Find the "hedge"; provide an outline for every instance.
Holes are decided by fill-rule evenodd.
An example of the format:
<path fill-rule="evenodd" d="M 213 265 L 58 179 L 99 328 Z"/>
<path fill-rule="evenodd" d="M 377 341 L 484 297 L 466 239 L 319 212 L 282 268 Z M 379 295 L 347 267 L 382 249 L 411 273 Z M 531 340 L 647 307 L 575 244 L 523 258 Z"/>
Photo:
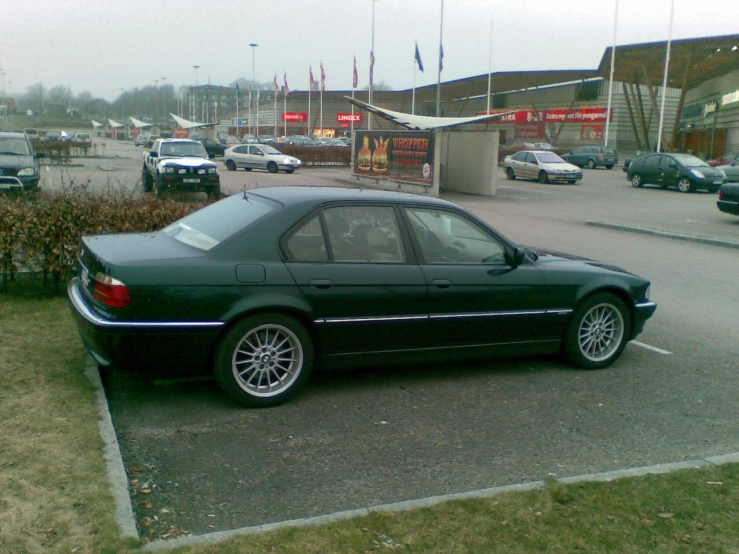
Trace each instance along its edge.
<path fill-rule="evenodd" d="M 304 165 L 350 165 L 351 157 L 351 147 L 309 147 L 277 143 L 272 145 L 287 155 L 293 156 L 301 160 Z"/>
<path fill-rule="evenodd" d="M 44 285 L 57 287 L 76 273 L 80 239 L 83 235 L 123 232 L 144 232 L 155 231 L 200 208 L 203 204 L 178 203 L 171 199 L 162 199 L 109 189 L 101 193 L 91 193 L 86 185 L 71 185 L 61 193 L 51 194 L 46 192 L 0 196 L 0 273 L 2 277 L 2 291 L 9 292 L 8 283 L 14 280 L 18 272 L 42 275 Z"/>

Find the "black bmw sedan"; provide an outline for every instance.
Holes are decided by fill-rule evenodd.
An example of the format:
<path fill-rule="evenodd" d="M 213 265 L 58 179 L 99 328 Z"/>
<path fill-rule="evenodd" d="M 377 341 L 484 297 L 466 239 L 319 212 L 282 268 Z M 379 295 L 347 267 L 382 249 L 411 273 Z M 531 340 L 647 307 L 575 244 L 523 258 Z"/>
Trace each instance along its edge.
<path fill-rule="evenodd" d="M 631 182 L 633 187 L 639 188 L 646 184 L 653 184 L 665 188 L 674 186 L 681 192 L 687 193 L 699 189 L 704 189 L 710 192 L 716 192 L 724 182 L 725 176 L 720 170 L 713 168 L 699 158 L 690 154 L 667 153 L 654 153 L 641 156 L 633 160 L 629 165 L 627 172 L 628 178 Z"/>
<path fill-rule="evenodd" d="M 221 200 L 174 223 L 159 232 L 87 236 L 82 238 L 79 275 L 67 287 L 81 337 L 98 364 L 180 368 L 188 366 L 213 372 L 220 387 L 234 400 L 250 406 L 272 406 L 292 397 L 308 377 L 314 365 L 340 367 L 370 364 L 562 352 L 575 366 L 594 370 L 612 364 L 657 308 L 649 298 L 650 282 L 625 270 L 586 259 L 520 247 L 458 205 L 437 198 L 393 192 L 326 187 L 277 187 L 251 190 Z"/>

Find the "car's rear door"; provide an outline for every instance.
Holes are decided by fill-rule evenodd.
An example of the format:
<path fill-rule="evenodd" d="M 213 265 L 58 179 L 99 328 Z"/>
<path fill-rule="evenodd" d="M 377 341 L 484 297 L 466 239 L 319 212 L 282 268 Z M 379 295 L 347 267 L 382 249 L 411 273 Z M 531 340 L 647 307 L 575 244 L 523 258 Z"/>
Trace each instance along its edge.
<path fill-rule="evenodd" d="M 267 157 L 264 153 L 259 147 L 260 146 L 250 145 L 249 148 L 249 154 L 248 158 L 250 167 L 257 168 L 266 169 L 267 163 Z"/>
<path fill-rule="evenodd" d="M 658 183 L 661 186 L 675 186 L 678 180 L 679 175 L 678 170 L 678 164 L 676 160 L 670 156 L 666 155 L 659 155 L 659 170 Z"/>
<path fill-rule="evenodd" d="M 414 260 L 407 236 L 398 223 L 398 210 L 391 205 L 342 205 L 327 207 L 296 226 L 281 242 L 286 258 L 286 265 L 313 309 L 314 322 L 321 339 L 322 353 L 327 356 L 408 350 L 428 346 L 427 327 L 428 314 L 426 281 L 423 272 Z"/>
<path fill-rule="evenodd" d="M 231 153 L 231 159 L 233 160 L 237 167 L 250 167 L 248 160 L 248 145 L 242 145 L 234 148 Z"/>

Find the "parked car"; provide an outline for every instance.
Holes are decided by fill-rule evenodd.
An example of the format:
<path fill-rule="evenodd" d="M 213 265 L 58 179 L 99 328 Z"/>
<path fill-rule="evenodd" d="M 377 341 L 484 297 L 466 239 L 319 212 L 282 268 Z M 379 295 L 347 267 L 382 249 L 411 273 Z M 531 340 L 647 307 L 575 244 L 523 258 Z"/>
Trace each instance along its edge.
<path fill-rule="evenodd" d="M 717 205 L 720 211 L 739 216 L 739 183 L 726 183 L 721 186 L 719 190 L 719 196 L 717 201 Z"/>
<path fill-rule="evenodd" d="M 227 148 L 241 144 L 241 141 L 236 136 L 230 135 L 222 135 L 217 136 L 220 142 L 223 146 Z"/>
<path fill-rule="evenodd" d="M 317 140 L 305 135 L 294 135 L 292 136 L 288 136 L 283 139 L 281 143 L 284 144 L 309 147 L 315 147 L 320 145 Z"/>
<path fill-rule="evenodd" d="M 256 138 L 254 135 L 250 134 L 247 134 L 243 135 L 242 140 L 241 139 L 242 144 L 252 144 L 257 142 Z"/>
<path fill-rule="evenodd" d="M 151 133 L 140 133 L 134 140 L 134 145 L 137 146 L 147 146 L 151 137 Z"/>
<path fill-rule="evenodd" d="M 85 133 L 78 133 L 80 132 L 72 134 L 72 141 L 74 145 L 85 147 L 92 147 L 92 137 L 89 133 L 83 132 Z"/>
<path fill-rule="evenodd" d="M 711 166 L 714 167 L 727 165 L 739 159 L 739 152 L 729 152 L 718 158 L 706 161 L 706 163 Z"/>
<path fill-rule="evenodd" d="M 271 173 L 276 173 L 281 170 L 291 174 L 303 164 L 300 159 L 287 155 L 268 145 L 254 144 L 233 147 L 228 149 L 224 154 L 224 162 L 228 170 L 233 171 L 240 167 L 248 171 L 255 169 L 265 169 Z"/>
<path fill-rule="evenodd" d="M 350 145 L 346 142 L 340 139 L 336 138 L 332 139 L 331 138 L 326 146 L 346 148 Z"/>
<path fill-rule="evenodd" d="M 47 131 L 44 136 L 43 140 L 47 142 L 57 141 L 61 141 L 62 139 L 62 133 L 59 131 Z"/>
<path fill-rule="evenodd" d="M 610 147 L 588 146 L 574 148 L 571 152 L 562 156 L 568 162 L 579 167 L 586 167 L 590 169 L 594 169 L 598 167 L 604 167 L 611 170 L 618 162 L 618 155 L 616 150 Z"/>
<path fill-rule="evenodd" d="M 711 192 L 716 192 L 724 182 L 725 176 L 719 169 L 710 167 L 707 163 L 695 156 L 687 154 L 668 153 L 654 153 L 641 156 L 633 160 L 628 169 L 627 175 L 633 186 L 639 188 L 646 184 L 653 184 L 665 188 L 674 186 L 681 192 L 689 192 L 699 189 L 705 189 Z"/>
<path fill-rule="evenodd" d="M 519 177 L 523 178 L 536 179 L 541 183 L 548 183 L 554 181 L 565 181 L 573 185 L 583 177 L 582 169 L 567 162 L 555 153 L 546 151 L 520 151 L 505 158 L 502 165 L 505 169 L 508 179 L 513 180 Z"/>
<path fill-rule="evenodd" d="M 726 182 L 739 182 L 739 159 L 729 164 L 718 167 L 717 168 L 724 174 Z"/>
<path fill-rule="evenodd" d="M 150 148 L 154 145 L 155 141 L 163 137 L 159 136 L 161 135 L 156 135 L 152 134 L 151 136 L 150 134 L 145 145 L 145 148 Z"/>
<path fill-rule="evenodd" d="M 194 139 L 203 145 L 206 151 L 211 158 L 218 156 L 223 156 L 225 151 L 228 147 L 218 142 L 211 139 L 203 138 Z"/>
<path fill-rule="evenodd" d="M 27 128 L 23 130 L 29 138 L 33 141 L 39 140 L 40 136 L 38 129 L 34 128 Z"/>
<path fill-rule="evenodd" d="M 279 142 L 277 137 L 273 135 L 259 135 L 257 138 L 257 142 L 261 144 L 267 144 L 271 145 L 278 144 Z"/>
<path fill-rule="evenodd" d="M 38 189 L 40 170 L 38 159 L 45 155 L 41 153 L 36 153 L 32 142 L 25 132 L 0 132 L 0 191 L 13 191 L 34 190 Z"/>
<path fill-rule="evenodd" d="M 536 142 L 538 143 L 534 143 L 534 145 L 535 149 L 539 150 L 548 151 L 552 151 L 556 150 L 556 146 L 555 148 L 552 144 L 545 142 Z"/>
<path fill-rule="evenodd" d="M 328 367 L 451 359 L 456 360 L 522 353 L 526 355 L 562 352 L 573 365 L 588 369 L 604 368 L 618 359 L 628 342 L 639 334 L 658 306 L 649 299 L 650 281 L 618 268 L 577 257 L 520 247 L 462 207 L 439 198 L 387 191 L 333 187 L 267 187 L 235 194 L 195 212 L 157 232 L 84 236 L 80 243 L 78 276 L 69 283 L 67 292 L 81 337 L 99 365 L 127 365 L 143 357 L 147 366 L 157 367 L 190 365 L 213 372 L 218 385 L 233 399 L 248 406 L 271 406 L 291 398 L 306 381 L 314 365 Z"/>

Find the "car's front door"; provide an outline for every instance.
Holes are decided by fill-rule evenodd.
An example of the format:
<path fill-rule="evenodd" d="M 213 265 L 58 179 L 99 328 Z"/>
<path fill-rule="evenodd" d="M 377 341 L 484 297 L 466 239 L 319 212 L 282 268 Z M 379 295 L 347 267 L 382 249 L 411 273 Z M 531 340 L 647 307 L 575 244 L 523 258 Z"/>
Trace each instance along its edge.
<path fill-rule="evenodd" d="M 429 341 L 441 347 L 500 346 L 521 343 L 559 340 L 566 314 L 557 309 L 541 272 L 533 263 L 526 261 L 514 268 L 507 260 L 505 244 L 476 222 L 464 215 L 454 212 L 410 206 L 405 211 L 414 242 L 421 252 L 421 265 L 429 290 Z"/>
<path fill-rule="evenodd" d="M 360 206 L 344 205 L 323 209 L 293 230 L 282 242 L 287 259 L 286 265 L 313 309 L 314 322 L 321 339 L 322 354 L 329 356 L 415 349 L 427 345 L 427 288 L 424 274 L 413 258 L 407 235 L 402 234 L 397 211 L 393 206 Z"/>
<path fill-rule="evenodd" d="M 250 167 L 257 168 L 265 169 L 267 164 L 266 161 L 266 157 L 263 151 L 259 147 L 254 145 L 249 145 L 249 153 L 248 160 Z"/>

